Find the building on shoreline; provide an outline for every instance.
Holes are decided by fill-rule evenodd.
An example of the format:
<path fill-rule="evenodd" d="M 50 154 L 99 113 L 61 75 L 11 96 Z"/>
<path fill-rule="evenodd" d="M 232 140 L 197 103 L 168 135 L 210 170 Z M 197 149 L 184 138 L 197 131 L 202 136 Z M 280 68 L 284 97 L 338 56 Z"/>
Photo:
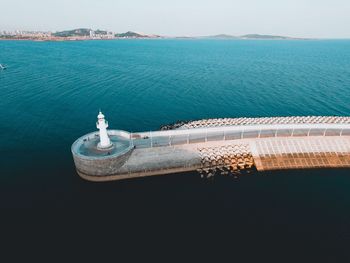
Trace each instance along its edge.
<path fill-rule="evenodd" d="M 115 38 L 115 34 L 113 32 L 109 31 L 95 30 L 97 31 L 93 30 L 90 30 L 90 39 L 111 39 Z"/>
<path fill-rule="evenodd" d="M 116 33 L 111 31 L 105 30 L 95 30 L 87 28 L 79 28 L 77 29 L 69 30 L 53 32 L 49 31 L 25 31 L 21 30 L 9 31 L 0 31 L 0 39 L 11 40 L 22 40 L 45 41 L 61 41 L 84 40 L 99 40 L 122 39 L 147 39 L 162 38 L 158 35 L 150 35 L 138 33 L 130 31 L 123 33 Z"/>
<path fill-rule="evenodd" d="M 52 32 L 50 31 L 28 31 L 20 30 L 17 30 L 13 31 L 0 31 L 0 37 L 2 38 L 25 39 L 44 39 L 51 38 L 52 36 Z"/>

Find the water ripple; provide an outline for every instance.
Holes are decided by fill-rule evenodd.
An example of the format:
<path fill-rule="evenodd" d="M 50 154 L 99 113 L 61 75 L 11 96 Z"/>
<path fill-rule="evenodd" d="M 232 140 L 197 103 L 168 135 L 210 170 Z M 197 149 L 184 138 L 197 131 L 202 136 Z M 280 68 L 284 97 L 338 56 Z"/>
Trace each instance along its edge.
<path fill-rule="evenodd" d="M 9 70 L 0 73 L 0 109 L 2 113 L 0 121 L 2 138 L 9 138 L 16 133 L 16 140 L 6 140 L 3 150 L 36 148 L 38 144 L 53 145 L 63 141 L 69 145 L 77 136 L 94 129 L 96 111 L 101 108 L 105 111 L 112 127 L 135 131 L 140 130 L 156 129 L 162 124 L 181 119 L 197 119 L 213 117 L 308 115 L 350 115 L 348 103 L 350 99 L 350 41 L 184 41 L 174 40 L 148 41 L 102 41 L 43 43 L 10 41 L 0 42 L 0 62 L 9 65 Z"/>

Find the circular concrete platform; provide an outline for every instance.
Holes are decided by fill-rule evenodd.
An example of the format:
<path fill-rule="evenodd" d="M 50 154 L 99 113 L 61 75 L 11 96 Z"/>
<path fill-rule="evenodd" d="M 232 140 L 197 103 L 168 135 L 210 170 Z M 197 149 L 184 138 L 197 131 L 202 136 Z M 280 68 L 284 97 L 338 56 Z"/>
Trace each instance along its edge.
<path fill-rule="evenodd" d="M 108 133 L 113 146 L 106 149 L 101 149 L 97 146 L 100 141 L 98 132 L 94 132 L 86 135 L 80 138 L 73 143 L 72 148 L 72 154 L 80 158 L 86 159 L 105 158 L 113 157 L 114 158 L 118 156 L 122 155 L 128 152 L 133 149 L 132 143 L 130 138 L 130 134 L 124 131 L 110 130 Z"/>

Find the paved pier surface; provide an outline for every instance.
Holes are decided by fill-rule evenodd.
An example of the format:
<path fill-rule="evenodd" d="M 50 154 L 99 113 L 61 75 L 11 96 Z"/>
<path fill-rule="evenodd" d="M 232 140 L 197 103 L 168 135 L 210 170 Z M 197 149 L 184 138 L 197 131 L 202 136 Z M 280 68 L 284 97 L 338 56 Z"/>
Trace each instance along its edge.
<path fill-rule="evenodd" d="M 72 151 L 77 170 L 80 176 L 90 181 L 104 181 L 191 171 L 198 171 L 206 176 L 212 176 L 217 170 L 224 174 L 237 172 L 255 167 L 259 171 L 270 170 L 345 167 L 350 167 L 350 117 L 287 117 L 290 119 L 282 118 L 252 118 L 242 124 L 242 119 L 229 119 L 203 120 L 199 128 L 187 127 L 192 123 L 187 123 L 185 127 L 173 130 L 130 134 L 126 132 L 111 130 L 109 134 L 116 148 L 106 151 L 95 151 L 98 140 L 98 133 L 92 133 L 82 137 L 73 144 Z M 208 128 L 202 123 L 210 123 Z M 216 126 L 211 126 L 214 122 Z"/>
<path fill-rule="evenodd" d="M 254 140 L 251 144 L 254 150 L 253 154 L 255 165 L 259 171 L 268 170 L 298 169 L 311 168 L 343 168 L 350 167 L 350 136 L 344 137 L 328 137 L 284 138 L 275 138 L 258 140 Z"/>

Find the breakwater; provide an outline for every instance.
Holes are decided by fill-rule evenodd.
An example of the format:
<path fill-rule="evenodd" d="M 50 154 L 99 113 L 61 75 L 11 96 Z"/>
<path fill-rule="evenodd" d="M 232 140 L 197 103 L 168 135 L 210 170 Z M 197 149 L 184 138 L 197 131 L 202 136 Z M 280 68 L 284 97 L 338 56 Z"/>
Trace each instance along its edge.
<path fill-rule="evenodd" d="M 242 171 L 253 168 L 259 171 L 271 170 L 350 167 L 350 117 L 309 117 L 295 117 L 218 119 L 189 122 L 174 130 L 134 133 L 112 130 L 108 132 L 114 147 L 106 150 L 99 150 L 97 146 L 99 142 L 99 133 L 95 132 L 82 137 L 72 145 L 72 152 L 78 174 L 85 179 L 93 181 L 104 181 L 191 171 L 199 171 L 204 177 L 211 177 L 218 173 L 225 174 L 238 174 Z"/>

